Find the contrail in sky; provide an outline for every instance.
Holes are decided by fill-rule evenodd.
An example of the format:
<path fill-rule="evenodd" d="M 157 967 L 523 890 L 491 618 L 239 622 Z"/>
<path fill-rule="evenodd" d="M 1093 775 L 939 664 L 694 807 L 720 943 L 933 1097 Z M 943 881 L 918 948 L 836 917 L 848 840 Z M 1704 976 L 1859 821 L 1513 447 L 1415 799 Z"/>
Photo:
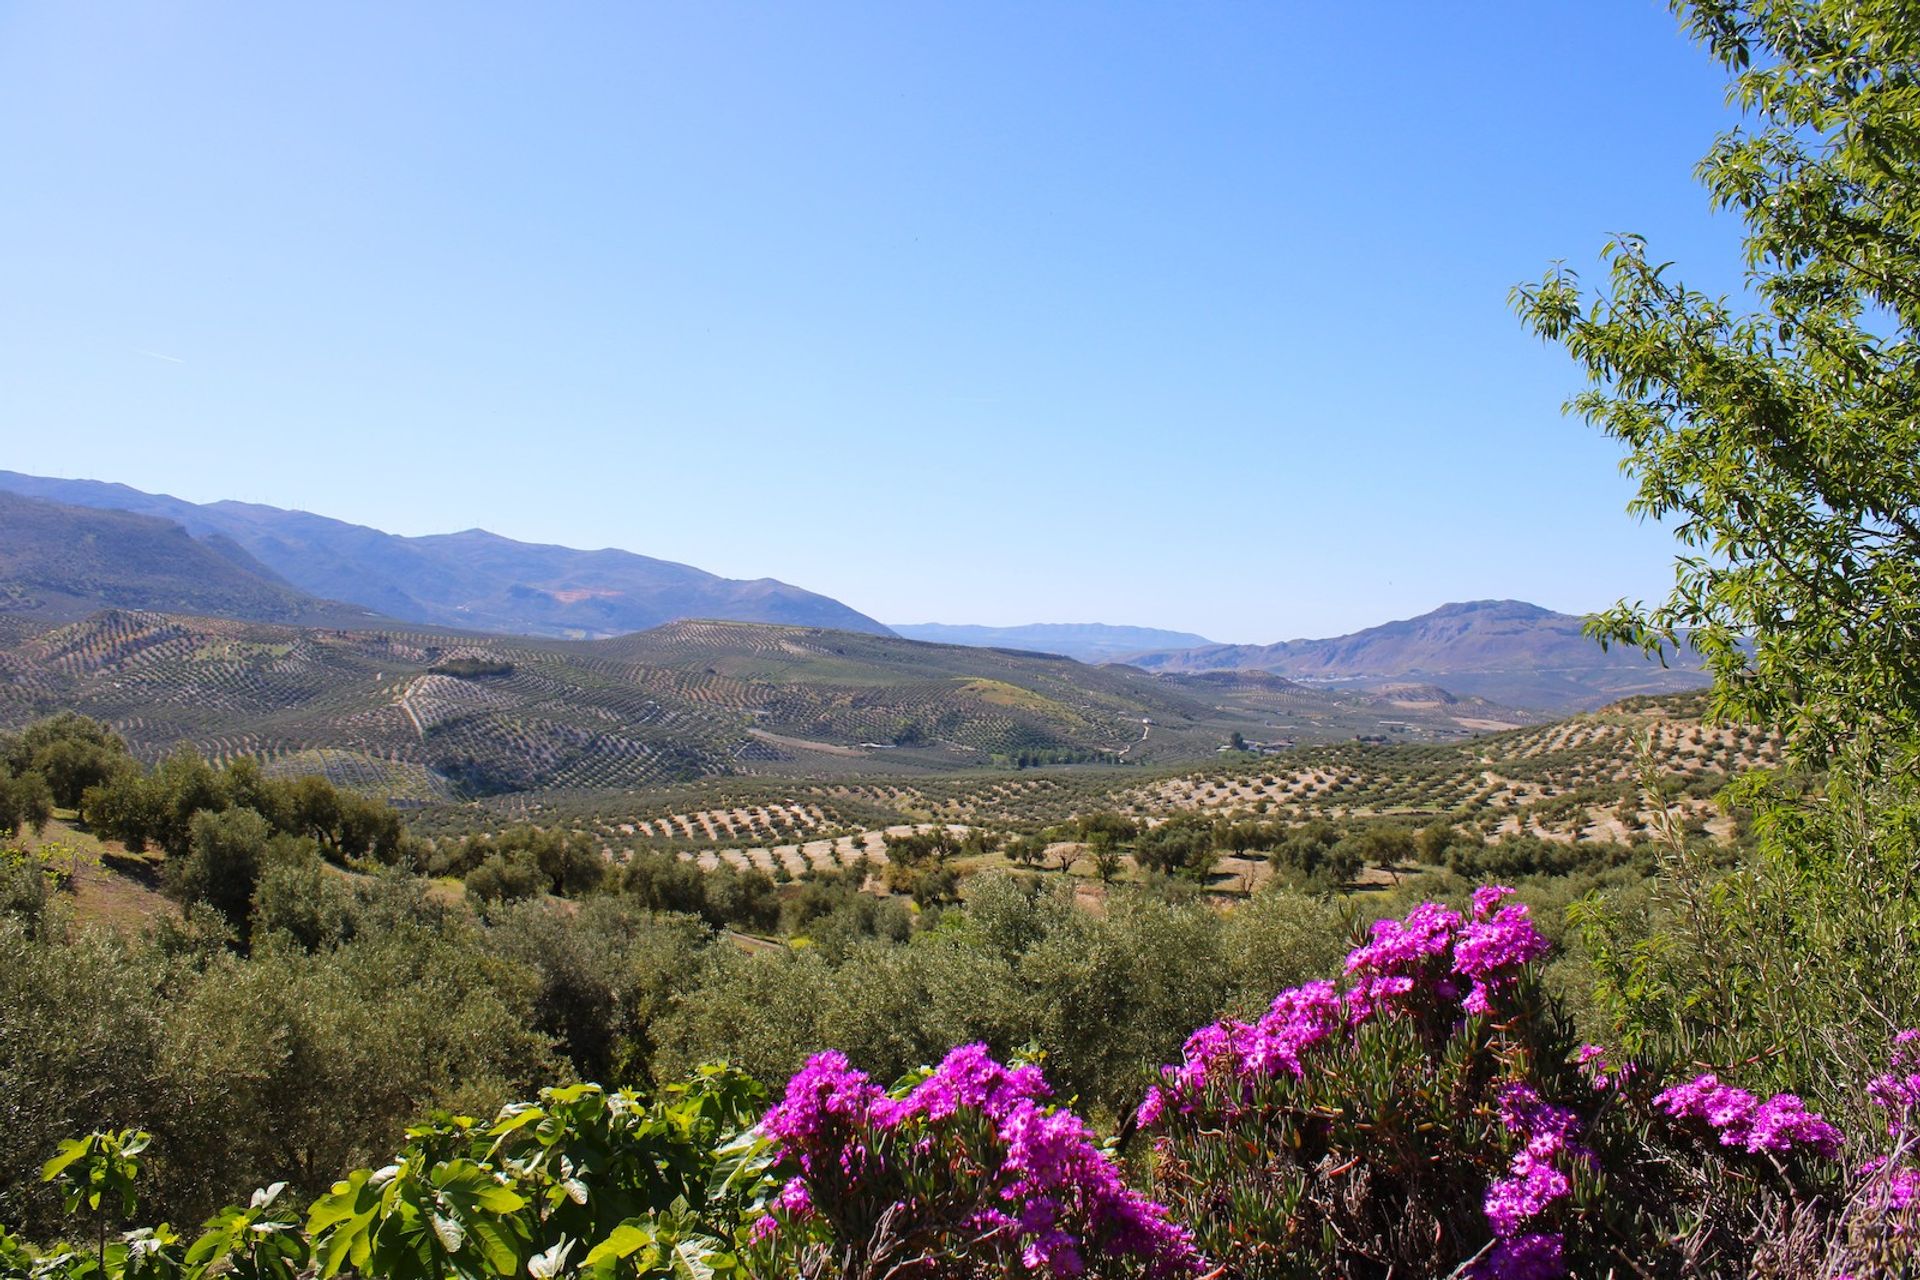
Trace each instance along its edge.
<path fill-rule="evenodd" d="M 138 354 L 159 360 L 179 364 L 187 363 L 184 359 L 149 350 L 135 348 L 134 351 Z"/>

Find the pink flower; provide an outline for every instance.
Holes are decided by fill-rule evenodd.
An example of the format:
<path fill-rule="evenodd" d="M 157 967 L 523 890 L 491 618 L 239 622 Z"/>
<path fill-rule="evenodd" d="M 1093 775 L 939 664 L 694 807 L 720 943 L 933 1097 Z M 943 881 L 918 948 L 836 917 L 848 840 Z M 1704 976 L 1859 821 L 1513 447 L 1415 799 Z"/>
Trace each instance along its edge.
<path fill-rule="evenodd" d="M 1895 1036 L 1890 1071 L 1877 1077 L 1869 1083 L 1867 1091 L 1871 1100 L 1889 1113 L 1888 1130 L 1891 1136 L 1901 1136 L 1914 1113 L 1920 1112 L 1920 1029 L 1908 1029 Z"/>
<path fill-rule="evenodd" d="M 1474 897 L 1474 919 L 1465 925 L 1454 948 L 1454 970 L 1474 981 L 1464 1006 L 1469 1013 L 1490 1013 L 1492 994 L 1508 985 L 1524 965 L 1542 956 L 1550 949 L 1547 941 L 1532 925 L 1528 907 L 1518 903 L 1494 909 L 1512 891 L 1500 885 L 1477 890 Z"/>
<path fill-rule="evenodd" d="M 1843 1140 L 1841 1132 L 1817 1113 L 1807 1112 L 1798 1096 L 1778 1093 L 1763 1103 L 1747 1091 L 1721 1083 L 1716 1076 L 1708 1072 L 1687 1083 L 1668 1088 L 1655 1097 L 1654 1105 L 1676 1120 L 1700 1120 L 1717 1132 L 1721 1144 L 1755 1153 L 1786 1154 L 1803 1145 L 1829 1160 L 1838 1158 Z"/>
<path fill-rule="evenodd" d="M 996 1121 L 1007 1114 L 1021 1101 L 1046 1098 L 1051 1091 L 1038 1067 L 1031 1064 L 1008 1068 L 993 1059 L 986 1045 L 978 1043 L 960 1046 L 950 1051 L 936 1070 L 899 1101 L 880 1104 L 877 1117 L 883 1125 L 895 1125 L 914 1115 L 939 1120 L 964 1107 L 977 1109 Z"/>
<path fill-rule="evenodd" d="M 1489 1185 L 1484 1204 L 1484 1210 L 1496 1235 L 1504 1239 L 1514 1236 L 1522 1223 L 1542 1213 L 1555 1201 L 1570 1193 L 1571 1183 L 1568 1177 L 1550 1164 L 1523 1150 L 1515 1156 L 1511 1166 L 1513 1176 L 1495 1180 Z"/>
<path fill-rule="evenodd" d="M 1586 1043 L 1578 1050 L 1577 1063 L 1586 1072 L 1595 1091 L 1604 1092 L 1622 1087 L 1638 1072 L 1635 1064 L 1628 1062 L 1615 1066 L 1607 1060 L 1605 1050 L 1600 1046 Z"/>
<path fill-rule="evenodd" d="M 1806 1111 L 1800 1098 L 1783 1093 L 1775 1095 L 1760 1106 L 1751 1118 L 1744 1144 L 1748 1152 L 1789 1152 L 1795 1144 L 1806 1145 L 1828 1160 L 1838 1160 L 1843 1140 L 1840 1130 L 1817 1114 Z"/>

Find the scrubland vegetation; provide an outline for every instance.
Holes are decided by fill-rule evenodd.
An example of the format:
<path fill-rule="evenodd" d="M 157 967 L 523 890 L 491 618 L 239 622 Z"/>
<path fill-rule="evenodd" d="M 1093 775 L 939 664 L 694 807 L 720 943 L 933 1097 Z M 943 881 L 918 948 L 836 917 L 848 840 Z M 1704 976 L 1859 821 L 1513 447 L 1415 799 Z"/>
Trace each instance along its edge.
<path fill-rule="evenodd" d="M 1723 140 L 1702 170 L 1715 199 L 1746 219 L 1758 316 L 1684 291 L 1630 239 L 1613 246 L 1609 294 L 1591 299 L 1564 269 L 1514 296 L 1525 322 L 1571 350 L 1593 380 L 1574 408 L 1624 443 L 1643 513 L 1672 517 L 1692 546 L 1669 601 L 1596 621 L 1609 643 L 1700 645 L 1717 676 L 1702 723 L 1667 706 L 1628 707 L 1487 745 L 1330 748 L 1182 776 L 964 780 L 884 797 L 839 780 L 783 805 L 781 831 L 813 837 L 821 859 L 722 859 L 713 815 L 760 811 L 727 831 L 773 835 L 766 794 L 646 815 L 622 845 L 585 822 L 429 831 L 328 784 L 182 753 L 142 767 L 96 722 L 64 717 L 4 743 L 4 820 L 15 832 L 0 878 L 0 1276 L 124 1278 L 371 1276 L 1129 1277 L 1914 1276 L 1920 1264 L 1920 439 L 1914 420 L 1920 188 L 1920 18 L 1907 5 L 1682 5 L 1759 127 Z M 79 908 L 107 874 L 151 893 L 145 928 L 103 928 Z M 434 677 L 483 691 L 516 670 Z M 911 821 L 860 828 L 862 809 Z"/>

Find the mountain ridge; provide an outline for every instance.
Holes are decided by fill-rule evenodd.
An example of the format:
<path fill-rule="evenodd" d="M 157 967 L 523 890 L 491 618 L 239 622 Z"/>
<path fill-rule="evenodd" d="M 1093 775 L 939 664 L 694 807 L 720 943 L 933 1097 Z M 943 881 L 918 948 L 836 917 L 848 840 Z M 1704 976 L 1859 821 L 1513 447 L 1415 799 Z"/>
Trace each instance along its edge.
<path fill-rule="evenodd" d="M 883 624 L 839 601 L 771 578 L 728 579 L 688 565 L 613 548 L 587 550 L 518 541 L 479 528 L 411 538 L 313 513 L 229 499 L 200 504 L 114 482 L 50 478 L 0 470 L 0 490 L 72 506 L 125 511 L 174 521 L 199 540 L 221 535 L 293 587 L 316 597 L 349 602 L 401 621 L 501 633 L 566 638 L 594 638 L 639 631 L 690 616 L 892 634 Z"/>
<path fill-rule="evenodd" d="M 73 620 L 106 608 L 202 613 L 248 621 L 303 625 L 372 626 L 387 621 L 364 607 L 316 597 L 289 584 L 223 534 L 197 540 L 176 522 L 132 512 L 71 506 L 0 490 L 0 612 L 45 620 Z"/>
<path fill-rule="evenodd" d="M 1151 651 L 1125 656 L 1125 665 L 1160 673 L 1253 669 L 1308 683 L 1362 687 L 1404 683 L 1440 686 L 1457 695 L 1480 697 L 1508 706 L 1560 711 L 1594 708 L 1627 696 L 1689 691 L 1710 683 L 1696 666 L 1663 667 L 1636 651 L 1603 648 L 1584 633 L 1582 619 L 1518 600 L 1481 600 L 1451 603 L 1412 618 L 1395 620 L 1339 637 L 1283 641 L 1272 645 L 1217 645 L 1188 649 Z"/>

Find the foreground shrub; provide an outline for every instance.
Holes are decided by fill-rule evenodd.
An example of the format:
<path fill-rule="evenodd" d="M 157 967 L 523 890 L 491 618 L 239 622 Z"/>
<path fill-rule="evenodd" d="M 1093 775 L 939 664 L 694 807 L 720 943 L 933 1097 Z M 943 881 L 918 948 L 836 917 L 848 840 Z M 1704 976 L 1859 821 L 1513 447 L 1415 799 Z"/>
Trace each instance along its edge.
<path fill-rule="evenodd" d="M 1477 891 L 1470 916 L 1428 902 L 1398 921 L 1382 921 L 1347 960 L 1344 983 L 1314 982 L 1282 992 L 1257 1022 L 1222 1021 L 1197 1031 L 1142 1104 L 1136 1119 L 1151 1140 L 1152 1192 L 1193 1228 L 1197 1246 L 1232 1277 L 1441 1276 L 1540 1278 L 1568 1275 L 1818 1274 L 1828 1236 L 1845 1227 L 1841 1131 L 1788 1094 L 1763 1099 L 1706 1074 L 1665 1089 L 1648 1065 L 1616 1063 L 1591 1045 L 1577 1052 L 1537 972 L 1548 945 L 1504 888 Z"/>
<path fill-rule="evenodd" d="M 887 1093 L 833 1052 L 818 1054 L 790 1081 L 783 1100 L 768 1113 L 760 1128 L 776 1145 L 786 1179 L 774 1210 L 755 1225 L 752 1272 L 767 1277 L 924 1280 L 1017 1275 L 1080 1275 L 1091 1257 L 1102 1260 L 1098 1274 L 1187 1275 L 1199 1270 L 1189 1234 L 1122 1181 L 1120 1171 L 1073 1112 L 1049 1105 L 1051 1090 L 1037 1065 L 1002 1066 L 979 1044 L 954 1049 L 934 1071 L 919 1073 Z"/>
<path fill-rule="evenodd" d="M 442 1114 L 408 1130 L 406 1143 L 383 1168 L 352 1170 L 301 1215 L 280 1182 L 255 1193 L 247 1207 L 229 1206 L 209 1218 L 196 1238 L 163 1225 L 120 1231 L 134 1211 L 146 1132 L 106 1132 L 67 1142 L 45 1167 L 44 1178 L 61 1185 L 69 1212 L 89 1218 L 85 1241 L 36 1253 L 0 1230 L 0 1280 L 291 1280 L 353 1275 L 402 1280 L 481 1280 L 494 1277 L 582 1275 L 601 1280 L 657 1280 L 738 1273 L 733 1240 L 765 1202 L 764 1143 L 742 1137 L 765 1098 L 758 1086 L 734 1072 L 713 1068 L 647 1096 L 580 1085 L 542 1091 L 538 1102 L 510 1104 L 491 1123 Z"/>

